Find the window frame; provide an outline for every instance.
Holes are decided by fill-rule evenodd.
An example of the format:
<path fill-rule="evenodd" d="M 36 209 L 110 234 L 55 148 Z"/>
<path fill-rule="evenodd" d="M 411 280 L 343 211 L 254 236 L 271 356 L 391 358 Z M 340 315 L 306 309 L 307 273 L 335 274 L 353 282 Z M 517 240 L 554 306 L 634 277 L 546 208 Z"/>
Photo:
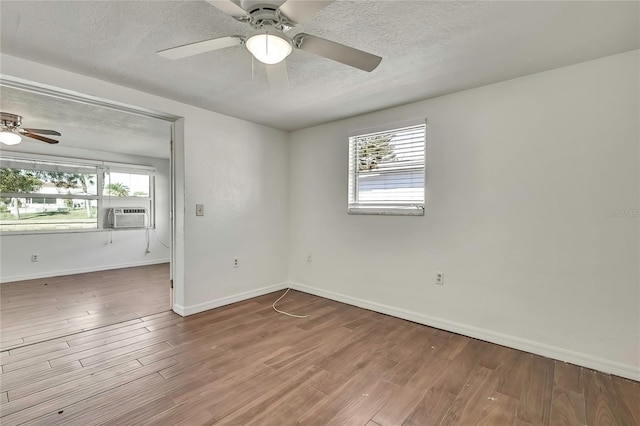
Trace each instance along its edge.
<path fill-rule="evenodd" d="M 347 211 L 348 215 L 381 215 L 404 216 L 424 216 L 426 201 L 426 171 L 427 125 L 427 118 L 408 121 L 398 122 L 372 128 L 354 130 L 350 132 L 348 140 L 348 178 Z M 418 126 L 424 126 L 424 149 L 421 168 L 424 175 L 423 180 L 424 184 L 422 190 L 422 201 L 419 203 L 411 203 L 395 202 L 392 200 L 376 203 L 372 202 L 368 205 L 359 201 L 359 182 L 360 174 L 358 170 L 358 162 L 356 138 L 383 133 L 392 133 L 395 131 Z"/>
<path fill-rule="evenodd" d="M 78 233 L 95 232 L 127 231 L 144 229 L 148 228 L 152 230 L 156 228 L 155 167 L 142 165 L 93 160 L 69 157 L 52 156 L 23 153 L 11 151 L 12 152 L 0 152 L 0 162 L 13 160 L 20 162 L 47 163 L 51 164 L 57 163 L 95 169 L 96 177 L 96 195 L 72 194 L 66 194 L 62 193 L 52 194 L 32 192 L 0 193 L 1 198 L 71 199 L 82 200 L 96 200 L 96 228 L 56 229 L 28 230 L 0 231 L 0 236 Z M 121 197 L 104 194 L 104 176 L 110 172 L 149 175 L 149 197 L 129 196 Z M 127 207 L 118 205 L 114 200 L 121 200 L 125 202 L 139 201 L 140 205 L 135 207 L 144 206 L 148 210 L 147 224 L 146 228 L 112 228 L 105 226 L 105 218 L 108 208 Z M 21 170 L 38 170 L 36 169 L 21 168 Z"/>

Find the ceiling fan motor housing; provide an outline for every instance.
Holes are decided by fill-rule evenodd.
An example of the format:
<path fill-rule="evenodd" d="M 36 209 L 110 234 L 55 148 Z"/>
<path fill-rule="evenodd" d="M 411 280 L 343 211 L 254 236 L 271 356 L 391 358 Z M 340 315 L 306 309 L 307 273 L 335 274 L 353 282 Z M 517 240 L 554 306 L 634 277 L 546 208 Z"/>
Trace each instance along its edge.
<path fill-rule="evenodd" d="M 3 129 L 12 129 L 21 126 L 22 117 L 18 115 L 9 113 L 2 112 L 0 113 L 1 125 Z"/>
<path fill-rule="evenodd" d="M 281 31 L 286 31 L 294 25 L 285 16 L 280 13 L 277 5 L 269 4 L 258 4 L 252 6 L 248 11 L 250 18 L 249 24 L 255 29 L 259 29 L 266 26 L 273 27 Z"/>

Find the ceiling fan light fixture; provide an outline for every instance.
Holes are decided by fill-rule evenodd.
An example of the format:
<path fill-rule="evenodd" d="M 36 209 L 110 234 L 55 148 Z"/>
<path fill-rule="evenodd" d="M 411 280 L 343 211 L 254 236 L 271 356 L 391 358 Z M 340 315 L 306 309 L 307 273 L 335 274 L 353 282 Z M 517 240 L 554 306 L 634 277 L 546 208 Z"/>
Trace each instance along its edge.
<path fill-rule="evenodd" d="M 15 145 L 21 142 L 21 138 L 22 139 L 20 135 L 10 130 L 2 130 L 4 131 L 0 131 L 0 142 L 6 145 Z"/>
<path fill-rule="evenodd" d="M 288 37 L 279 31 L 273 28 L 262 28 L 252 35 L 246 40 L 246 47 L 257 60 L 266 64 L 277 64 L 284 60 L 292 51 L 292 45 Z"/>

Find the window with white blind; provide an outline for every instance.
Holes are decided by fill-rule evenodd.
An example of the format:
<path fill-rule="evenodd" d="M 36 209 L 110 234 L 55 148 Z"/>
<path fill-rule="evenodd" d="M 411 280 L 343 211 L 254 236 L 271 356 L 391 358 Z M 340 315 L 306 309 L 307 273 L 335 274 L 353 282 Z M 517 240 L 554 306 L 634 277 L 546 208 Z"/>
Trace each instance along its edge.
<path fill-rule="evenodd" d="M 425 202 L 425 168 L 426 124 L 420 123 L 387 130 L 357 134 L 349 137 L 349 170 L 348 213 L 353 214 L 423 215 Z"/>
<path fill-rule="evenodd" d="M 147 212 L 145 224 L 154 227 L 154 181 L 155 169 L 146 166 L 64 158 L 39 156 L 27 154 L 0 155 L 0 233 L 48 232 L 76 232 L 80 230 L 94 230 L 112 227 L 108 222 L 108 210 L 117 207 L 143 207 Z"/>

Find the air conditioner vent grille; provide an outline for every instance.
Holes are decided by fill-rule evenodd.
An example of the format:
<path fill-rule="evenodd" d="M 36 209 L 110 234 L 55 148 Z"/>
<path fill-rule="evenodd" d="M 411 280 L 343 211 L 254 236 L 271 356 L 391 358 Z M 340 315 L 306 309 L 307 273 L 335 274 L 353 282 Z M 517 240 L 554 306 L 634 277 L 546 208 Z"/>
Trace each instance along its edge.
<path fill-rule="evenodd" d="M 119 213 L 126 214 L 139 213 L 146 214 L 146 209 L 144 208 L 124 208 L 120 209 L 117 210 L 120 210 Z"/>
<path fill-rule="evenodd" d="M 113 229 L 124 228 L 146 228 L 147 212 L 146 208 L 135 208 L 111 208 L 109 214 L 109 224 Z"/>

